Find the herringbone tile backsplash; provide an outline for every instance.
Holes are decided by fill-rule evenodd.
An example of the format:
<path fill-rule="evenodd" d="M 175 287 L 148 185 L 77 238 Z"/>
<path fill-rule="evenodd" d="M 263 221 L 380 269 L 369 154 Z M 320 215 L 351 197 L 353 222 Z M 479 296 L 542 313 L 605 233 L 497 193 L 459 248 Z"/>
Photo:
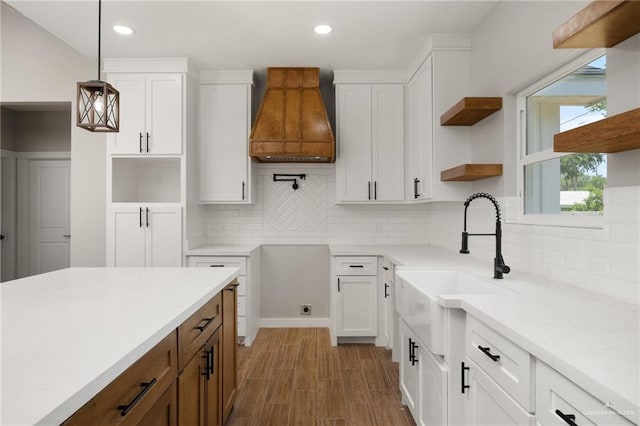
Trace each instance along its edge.
<path fill-rule="evenodd" d="M 256 169 L 256 202 L 252 205 L 212 205 L 207 207 L 207 236 L 210 244 L 238 244 L 249 243 L 278 244 L 326 244 L 330 243 L 359 244 L 427 244 L 427 205 L 335 205 L 335 164 L 325 164 L 320 165 L 290 164 L 285 165 L 258 165 Z M 306 180 L 298 180 L 299 188 L 294 192 L 291 182 L 273 182 L 273 173 L 306 173 Z"/>

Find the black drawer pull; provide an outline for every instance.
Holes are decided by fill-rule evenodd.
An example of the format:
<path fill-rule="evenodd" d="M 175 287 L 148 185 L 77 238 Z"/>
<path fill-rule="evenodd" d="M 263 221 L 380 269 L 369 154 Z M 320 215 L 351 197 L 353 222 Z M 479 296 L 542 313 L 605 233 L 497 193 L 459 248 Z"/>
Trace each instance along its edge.
<path fill-rule="evenodd" d="M 157 378 L 153 378 L 150 382 L 142 383 L 140 384 L 143 388 L 128 405 L 118 405 L 117 409 L 121 411 L 120 415 L 124 417 L 131 411 L 134 407 L 149 391 L 157 382 Z"/>
<path fill-rule="evenodd" d="M 466 367 L 464 362 L 461 362 L 461 393 L 464 394 L 465 394 L 465 389 L 469 389 L 470 387 L 470 385 L 466 385 L 465 382 L 465 371 L 471 369 L 468 367 Z"/>
<path fill-rule="evenodd" d="M 383 266 L 383 269 L 386 271 L 390 269 L 386 266 Z"/>
<path fill-rule="evenodd" d="M 360 264 L 361 265 L 349 265 L 350 268 L 364 268 L 364 265 Z"/>
<path fill-rule="evenodd" d="M 211 267 L 215 267 L 213 268 L 221 267 L 225 267 L 225 265 L 223 264 L 213 264 L 211 265 L 209 266 Z"/>
<path fill-rule="evenodd" d="M 486 347 L 478 346 L 478 349 L 481 351 L 491 359 L 492 361 L 497 362 L 500 360 L 500 356 L 491 354 L 490 349 L 490 347 Z"/>
<path fill-rule="evenodd" d="M 579 426 L 575 422 L 575 415 L 571 414 L 565 414 L 558 409 L 556 409 L 555 412 L 557 415 L 569 425 L 574 426 Z"/>
<path fill-rule="evenodd" d="M 200 332 L 204 331 L 211 323 L 215 318 L 215 315 L 214 317 L 208 318 L 204 318 L 204 319 L 200 321 L 205 323 L 203 325 L 199 325 L 193 328 L 200 330 Z"/>

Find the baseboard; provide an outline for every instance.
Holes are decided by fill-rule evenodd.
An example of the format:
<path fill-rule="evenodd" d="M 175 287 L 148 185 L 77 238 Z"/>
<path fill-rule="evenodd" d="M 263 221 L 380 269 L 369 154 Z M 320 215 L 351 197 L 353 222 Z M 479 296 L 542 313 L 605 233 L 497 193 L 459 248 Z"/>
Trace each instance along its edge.
<path fill-rule="evenodd" d="M 330 318 L 260 318 L 260 327 L 265 328 L 306 328 L 323 327 L 330 328 Z"/>

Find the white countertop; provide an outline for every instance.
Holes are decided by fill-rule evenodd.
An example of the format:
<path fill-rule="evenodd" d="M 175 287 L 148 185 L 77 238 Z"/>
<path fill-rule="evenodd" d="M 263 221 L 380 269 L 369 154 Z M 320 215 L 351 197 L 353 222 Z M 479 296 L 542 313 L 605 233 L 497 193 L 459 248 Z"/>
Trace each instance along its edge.
<path fill-rule="evenodd" d="M 493 264 L 433 246 L 346 246 L 336 245 L 330 247 L 332 256 L 365 255 L 385 256 L 398 266 L 397 270 L 425 269 L 458 270 L 468 272 L 509 290 L 490 295 L 460 295 L 439 297 L 441 306 L 461 308 L 507 337 L 537 358 L 546 363 L 604 402 L 609 402 L 618 410 L 633 414 L 628 417 L 638 424 L 640 411 L 640 313 L 638 305 L 621 302 L 573 287 L 531 275 L 522 274 L 514 270 L 502 280 L 493 280 Z"/>
<path fill-rule="evenodd" d="M 0 284 L 2 304 L 2 411 L 0 424 L 6 425 L 60 424 L 198 309 L 237 276 L 238 268 L 71 268 Z"/>
<path fill-rule="evenodd" d="M 249 256 L 256 250 L 260 248 L 260 244 L 254 244 L 252 245 L 216 245 L 204 246 L 197 248 L 184 251 L 186 256 Z"/>

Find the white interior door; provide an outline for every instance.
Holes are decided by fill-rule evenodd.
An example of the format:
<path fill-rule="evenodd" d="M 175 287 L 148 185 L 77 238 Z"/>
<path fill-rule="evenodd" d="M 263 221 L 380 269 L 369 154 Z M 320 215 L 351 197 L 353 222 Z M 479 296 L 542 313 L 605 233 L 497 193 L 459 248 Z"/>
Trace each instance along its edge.
<path fill-rule="evenodd" d="M 29 269 L 30 275 L 42 273 L 69 267 L 70 263 L 70 160 L 35 160 L 30 162 L 29 173 Z"/>
<path fill-rule="evenodd" d="M 1 164 L 2 169 L 1 176 L 1 191 L 2 189 L 0 216 L 1 214 L 1 234 L 3 237 L 0 243 L 1 255 L 1 260 L 0 264 L 1 272 L 1 282 L 17 279 L 16 270 L 17 235 L 16 220 L 17 209 L 16 188 L 16 160 L 15 156 L 3 156 Z"/>

